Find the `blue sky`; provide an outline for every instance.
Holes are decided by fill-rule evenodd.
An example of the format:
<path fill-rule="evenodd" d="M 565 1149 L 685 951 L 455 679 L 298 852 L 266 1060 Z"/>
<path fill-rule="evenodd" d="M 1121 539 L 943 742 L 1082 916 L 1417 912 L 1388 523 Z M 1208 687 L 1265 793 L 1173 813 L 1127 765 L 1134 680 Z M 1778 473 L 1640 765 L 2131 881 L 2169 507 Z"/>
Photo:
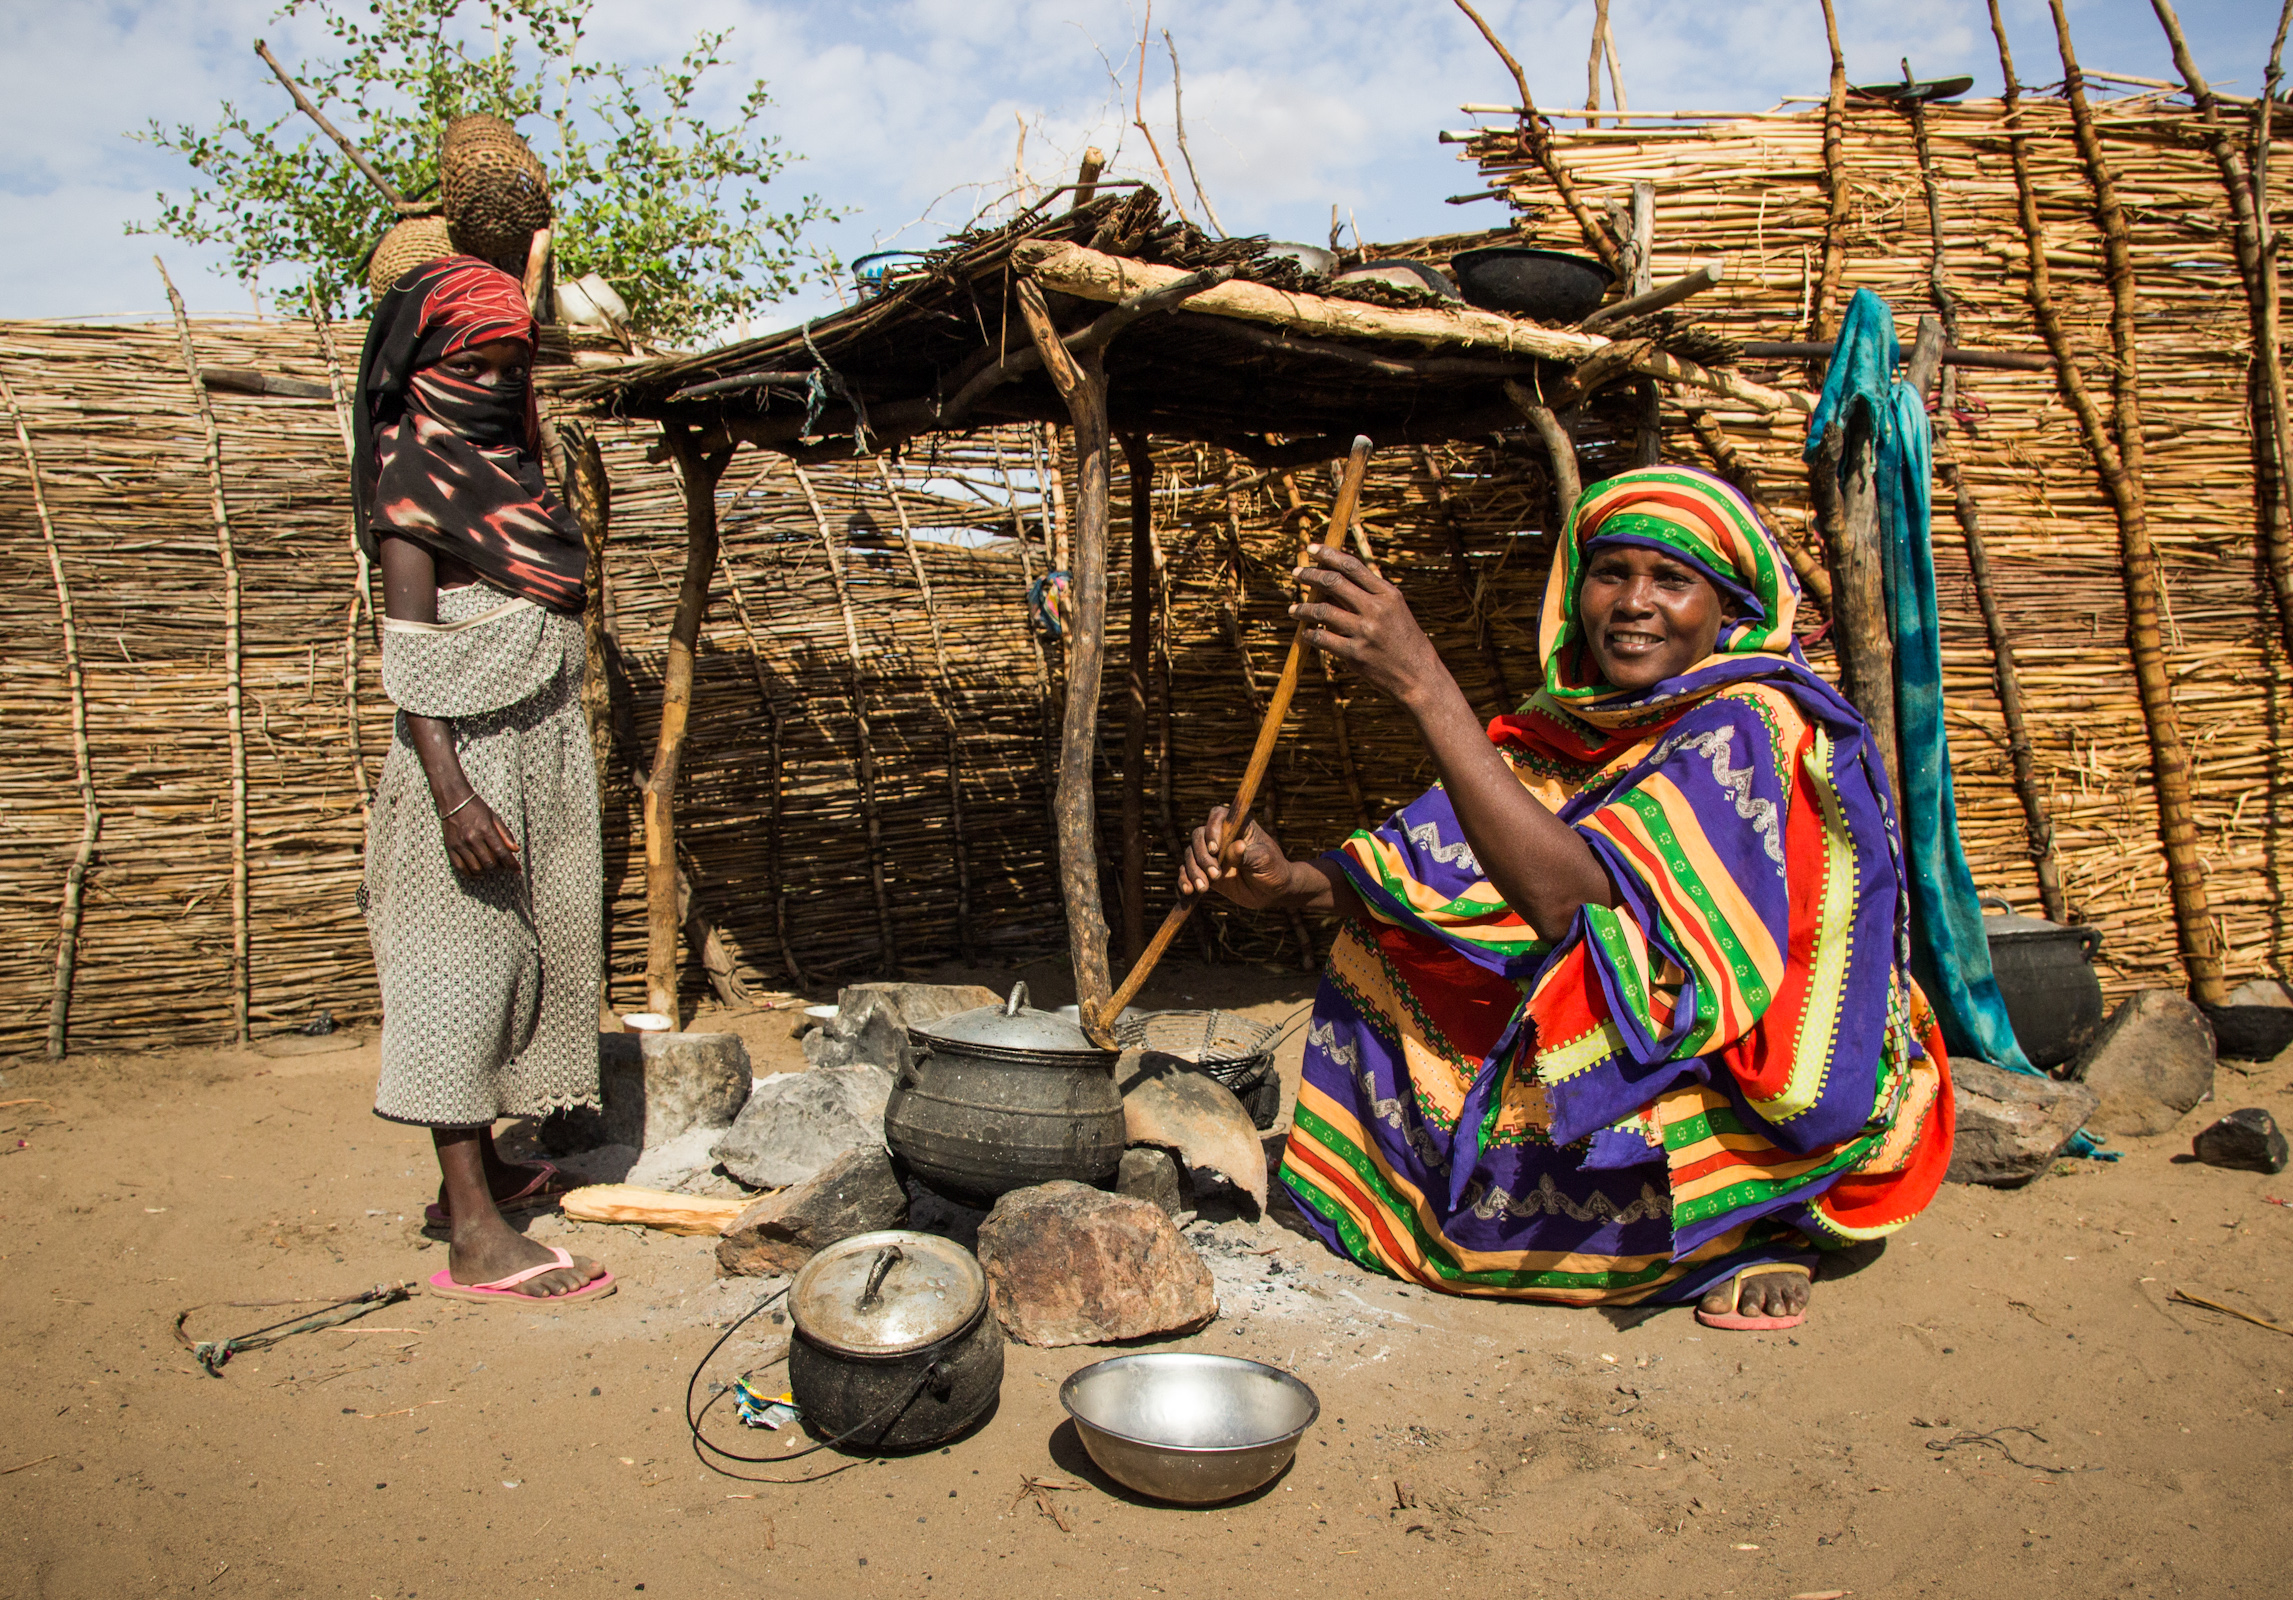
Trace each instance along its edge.
<path fill-rule="evenodd" d="M 855 214 L 818 237 L 847 259 L 880 243 L 919 246 L 962 224 L 1017 178 L 1061 182 L 1087 143 L 1116 153 L 1115 176 L 1154 177 L 1145 141 L 1126 127 L 1143 7 L 1125 0 L 859 0 L 839 5 L 744 0 L 596 0 L 591 35 L 596 53 L 637 64 L 673 59 L 700 27 L 731 27 L 725 99 L 762 76 L 776 97 L 768 128 L 804 159 L 774 189 L 815 193 Z M 1148 118 L 1174 167 L 1165 26 L 1180 50 L 1189 138 L 1205 187 L 1229 231 L 1321 239 L 1335 203 L 1374 241 L 1495 223 L 1499 203 L 1446 207 L 1442 197 L 1479 187 L 1437 131 L 1469 124 L 1459 103 L 1510 98 L 1505 71 L 1448 0 L 1157 0 L 1146 90 Z M 156 4 L 0 0 L 0 317 L 146 313 L 165 305 L 149 256 L 159 250 L 195 311 L 246 311 L 246 289 L 212 271 L 217 253 L 122 232 L 190 176 L 176 159 L 125 137 L 147 119 L 209 123 L 222 99 L 267 108 L 281 94 L 249 46 L 262 35 L 289 61 L 319 45 L 307 19 L 275 19 L 273 0 L 185 0 Z M 1763 109 L 1787 94 L 1821 94 L 1828 66 L 1816 0 L 1612 0 L 1626 91 L 1635 109 Z M 1921 77 L 1972 73 L 1980 92 L 1996 92 L 1998 67 L 1981 0 L 1840 0 L 1843 38 L 1854 78 L 1889 80 L 1906 54 Z M 1489 0 L 1480 7 L 1522 60 L 1541 103 L 1581 106 L 1591 0 Z M 2207 74 L 2251 93 L 2259 84 L 2277 8 L 2260 0 L 2184 0 L 2184 24 Z M 2070 8 L 2082 63 L 2088 68 L 2164 78 L 2171 70 L 2149 0 L 2084 0 Z M 2026 82 L 2060 76 L 2043 0 L 2009 0 L 2009 26 Z M 766 319 L 791 320 L 835 303 L 817 288 Z"/>

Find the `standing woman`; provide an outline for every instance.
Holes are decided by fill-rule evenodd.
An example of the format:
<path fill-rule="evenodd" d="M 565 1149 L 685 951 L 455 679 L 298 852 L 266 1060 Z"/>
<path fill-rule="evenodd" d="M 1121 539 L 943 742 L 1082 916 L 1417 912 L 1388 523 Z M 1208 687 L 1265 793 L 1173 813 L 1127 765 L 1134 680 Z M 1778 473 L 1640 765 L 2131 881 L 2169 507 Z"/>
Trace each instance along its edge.
<path fill-rule="evenodd" d="M 528 1240 L 502 1220 L 501 1205 L 541 1200 L 557 1190 L 556 1169 L 510 1167 L 494 1151 L 493 1120 L 598 1104 L 596 999 L 601 957 L 601 850 L 595 764 L 581 707 L 585 549 L 543 478 L 531 362 L 538 332 L 517 279 L 470 256 L 434 260 L 402 276 L 377 305 L 361 357 L 354 457 L 356 536 L 385 579 L 384 686 L 397 709 L 395 739 L 370 810 L 362 897 L 385 1004 L 377 1115 L 432 1129 L 444 1183 L 432 1220 L 451 1224 L 450 1264 L 429 1281 L 433 1293 L 500 1304 L 588 1304 L 613 1292 L 613 1278 L 596 1263 Z"/>
<path fill-rule="evenodd" d="M 1447 1292 L 1591 1304 L 1692 1301 L 1708 1326 L 1780 1330 L 1804 1319 L 1817 1252 L 1887 1235 L 1929 1203 L 1951 1158 L 1952 1101 L 1941 1037 L 1904 965 L 1904 877 L 1885 773 L 1856 711 L 1809 668 L 1792 637 L 1799 592 L 1776 539 L 1732 486 L 1692 469 L 1656 466 L 1597 483 L 1577 501 L 1555 559 L 1542 619 L 1543 691 L 1483 729 L 1394 584 L 1337 549 L 1317 549 L 1298 614 L 1314 646 L 1346 661 L 1411 715 L 1440 783 L 1322 859 L 1291 862 L 1254 827 L 1234 868 L 1218 867 L 1219 811 L 1193 837 L 1181 881 L 1247 905 L 1333 910 L 1343 921 L 1317 1001 L 1282 1179 L 1326 1244 L 1362 1264 Z"/>

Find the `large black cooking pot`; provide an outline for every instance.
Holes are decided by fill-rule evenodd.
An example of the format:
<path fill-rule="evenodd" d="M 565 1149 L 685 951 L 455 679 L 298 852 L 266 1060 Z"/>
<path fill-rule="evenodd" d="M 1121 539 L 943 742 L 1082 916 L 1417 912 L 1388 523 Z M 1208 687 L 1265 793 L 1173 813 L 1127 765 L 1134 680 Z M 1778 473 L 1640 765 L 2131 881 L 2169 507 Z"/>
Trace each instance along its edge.
<path fill-rule="evenodd" d="M 2048 1070 L 2072 1060 L 2102 1022 L 2104 1015 L 2102 988 L 2091 964 L 2101 942 L 2099 931 L 2088 926 L 2065 926 L 2013 912 L 2004 899 L 1985 896 L 1985 904 L 2002 908 L 2004 914 L 1983 917 L 1994 972 L 2017 1042 L 2033 1065 Z"/>
<path fill-rule="evenodd" d="M 801 1268 L 789 1292 L 793 1333 L 789 1353 L 791 1391 L 807 1427 L 851 1454 L 921 1450 L 947 1441 L 979 1422 L 996 1403 L 1004 1368 L 1004 1341 L 998 1324 L 988 1315 L 984 1274 L 973 1254 L 949 1239 L 889 1229 L 852 1236 L 823 1249 Z"/>
<path fill-rule="evenodd" d="M 1489 246 L 1462 252 L 1451 259 L 1450 266 L 1464 300 L 1477 307 L 1527 316 L 1548 324 L 1567 325 L 1579 322 L 1600 306 L 1614 278 L 1598 260 L 1526 246 Z"/>
<path fill-rule="evenodd" d="M 980 1007 L 909 1030 L 915 1061 L 898 1079 L 885 1107 L 886 1143 L 914 1175 L 938 1194 L 984 1206 L 1009 1190 L 1061 1179 L 1104 1185 L 1117 1173 L 1125 1143 L 1124 1111 L 1113 1073 L 1120 1053 L 1094 1045 L 1075 1021 L 1027 1007 L 1025 984 L 1017 984 L 1004 1005 Z"/>

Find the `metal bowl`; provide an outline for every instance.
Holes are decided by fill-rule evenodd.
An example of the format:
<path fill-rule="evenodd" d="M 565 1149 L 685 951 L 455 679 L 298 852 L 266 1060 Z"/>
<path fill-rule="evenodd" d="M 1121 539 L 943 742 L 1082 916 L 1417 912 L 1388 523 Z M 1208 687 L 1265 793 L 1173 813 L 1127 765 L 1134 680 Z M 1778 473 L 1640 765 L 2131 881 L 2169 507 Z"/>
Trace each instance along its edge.
<path fill-rule="evenodd" d="M 1063 1384 L 1059 1396 L 1094 1462 L 1112 1477 L 1141 1494 L 1178 1504 L 1210 1504 L 1244 1495 L 1276 1479 L 1292 1461 L 1300 1438 L 1318 1417 L 1319 1401 L 1307 1384 L 1277 1368 L 1244 1358 L 1194 1353 L 1146 1353 L 1111 1358 L 1076 1371 Z"/>
<path fill-rule="evenodd" d="M 1333 281 L 1340 284 L 1373 281 L 1399 288 L 1424 290 L 1448 301 L 1462 303 L 1462 299 L 1453 283 L 1437 269 L 1425 262 L 1406 258 L 1385 258 L 1364 262 L 1337 275 Z"/>
<path fill-rule="evenodd" d="M 1296 262 L 1302 272 L 1309 277 L 1325 277 L 1335 271 L 1339 259 L 1333 251 L 1311 244 L 1289 241 L 1273 241 L 1262 247 L 1261 255 L 1267 259 L 1286 258 Z"/>

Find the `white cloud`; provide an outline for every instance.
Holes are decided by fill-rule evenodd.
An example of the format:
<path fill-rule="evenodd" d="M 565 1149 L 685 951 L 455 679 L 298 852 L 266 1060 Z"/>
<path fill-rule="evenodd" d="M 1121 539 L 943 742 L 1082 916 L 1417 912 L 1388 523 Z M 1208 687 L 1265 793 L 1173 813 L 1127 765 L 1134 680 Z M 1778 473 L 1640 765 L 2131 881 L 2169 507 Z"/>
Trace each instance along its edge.
<path fill-rule="evenodd" d="M 1116 153 L 1119 175 L 1160 180 L 1143 140 L 1128 125 L 1141 9 L 1123 0 L 691 0 L 598 0 L 589 35 L 593 54 L 637 64 L 675 59 L 699 29 L 734 29 L 716 103 L 723 108 L 757 75 L 772 84 L 771 130 L 804 159 L 782 178 L 783 202 L 808 191 L 857 213 L 819 239 L 849 258 L 939 204 L 898 243 L 927 244 L 1009 183 L 1021 119 L 1031 176 L 1061 182 L 1085 143 Z M 1230 229 L 1319 239 L 1333 203 L 1356 214 L 1368 237 L 1389 239 L 1498 221 L 1496 203 L 1447 208 L 1441 198 L 1479 186 L 1435 132 L 1464 123 L 1460 102 L 1510 100 L 1510 79 L 1448 0 L 1160 0 L 1147 70 L 1147 113 L 1189 207 L 1193 200 L 1170 130 L 1170 75 L 1159 32 L 1171 29 L 1185 70 L 1188 137 L 1205 186 Z M 153 192 L 187 187 L 181 162 L 122 137 L 148 119 L 206 125 L 223 99 L 272 112 L 281 94 L 249 47 L 262 34 L 289 59 L 322 43 L 306 19 L 281 24 L 261 0 L 91 5 L 0 4 L 0 314 L 38 317 L 150 308 L 163 303 L 147 259 L 157 245 L 195 308 L 234 311 L 247 304 L 241 288 L 212 274 L 216 253 L 122 234 L 123 224 L 154 214 Z M 1786 93 L 1820 94 L 1829 63 L 1812 0 L 1614 0 L 1612 17 L 1633 106 L 1760 109 Z M 1966 0 L 1841 0 L 1844 45 L 1859 81 L 1892 79 L 1903 55 L 1923 77 L 1969 72 L 1987 92 L 1999 79 L 1984 13 Z M 1541 104 L 1581 105 L 1590 0 L 1489 0 L 1480 7 L 1524 63 Z M 2165 49 L 2146 0 L 2088 0 L 2071 8 L 2082 59 L 2091 67 L 2164 76 Z M 2256 87 L 2275 8 L 2243 1 L 2183 7 L 2195 50 L 2210 72 Z M 2042 83 L 2060 75 L 2043 0 L 2013 0 L 2008 9 L 2022 77 Z M 825 293 L 782 309 L 793 316 L 828 308 Z"/>

